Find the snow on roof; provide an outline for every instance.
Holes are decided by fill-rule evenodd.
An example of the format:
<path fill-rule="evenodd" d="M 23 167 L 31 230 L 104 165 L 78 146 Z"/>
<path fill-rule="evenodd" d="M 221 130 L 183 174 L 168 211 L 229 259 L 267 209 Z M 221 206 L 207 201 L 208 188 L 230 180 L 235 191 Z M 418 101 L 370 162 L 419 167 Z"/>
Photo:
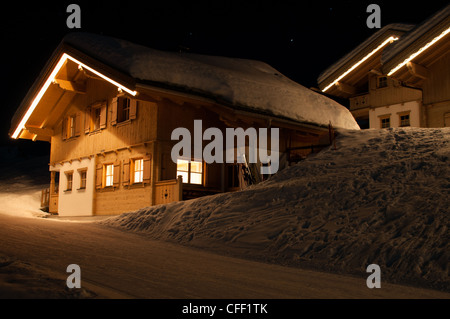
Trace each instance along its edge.
<path fill-rule="evenodd" d="M 330 121 L 335 128 L 359 129 L 358 125 L 348 109 L 328 98 L 302 86 L 286 77 L 266 63 L 254 60 L 201 55 L 200 54 L 168 52 L 153 49 L 115 38 L 86 33 L 71 33 L 64 38 L 63 42 L 100 61 L 136 79 L 138 82 L 167 85 L 174 89 L 203 95 L 237 107 L 242 107 L 253 111 L 266 113 L 300 122 L 322 125 L 328 125 Z"/>

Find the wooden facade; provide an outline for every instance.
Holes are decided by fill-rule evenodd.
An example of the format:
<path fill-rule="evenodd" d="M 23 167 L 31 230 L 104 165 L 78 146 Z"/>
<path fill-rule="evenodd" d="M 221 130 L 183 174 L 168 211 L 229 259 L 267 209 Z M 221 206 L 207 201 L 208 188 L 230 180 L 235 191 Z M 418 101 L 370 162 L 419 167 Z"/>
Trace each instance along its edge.
<path fill-rule="evenodd" d="M 296 122 L 288 119 L 241 109 L 236 109 L 200 95 L 191 94 L 145 84 L 133 84 L 135 91 L 125 90 L 95 70 L 100 70 L 122 83 L 130 83 L 130 79 L 98 62 L 90 60 L 89 56 L 77 55 L 78 59 L 90 62 L 90 69 L 69 59 L 63 63 L 18 135 L 19 138 L 49 141 L 51 145 L 50 164 L 50 188 L 44 193 L 49 212 L 66 216 L 113 215 L 146 207 L 218 193 L 239 190 L 251 183 L 256 183 L 268 177 L 257 174 L 250 182 L 243 174 L 243 164 L 233 163 L 216 163 L 194 162 L 187 164 L 173 162 L 170 151 L 176 142 L 170 138 L 174 129 L 184 127 L 193 133 L 195 120 L 202 120 L 203 131 L 210 127 L 218 128 L 223 132 L 228 128 L 279 128 L 279 139 L 280 169 L 300 160 L 309 154 L 329 145 L 334 137 L 329 127 Z M 50 72 L 61 56 L 58 52 L 45 71 Z M 33 105 L 34 94 L 30 94 L 24 104 Z M 38 78 L 38 88 L 44 85 Z M 204 147 L 211 141 L 202 141 Z M 183 171 L 183 165 L 188 168 Z"/>

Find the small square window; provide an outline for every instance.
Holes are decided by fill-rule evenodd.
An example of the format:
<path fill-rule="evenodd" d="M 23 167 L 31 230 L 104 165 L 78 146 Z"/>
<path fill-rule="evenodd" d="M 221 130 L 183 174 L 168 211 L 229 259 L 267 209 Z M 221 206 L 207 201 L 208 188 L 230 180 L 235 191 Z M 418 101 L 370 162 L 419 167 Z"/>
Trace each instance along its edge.
<path fill-rule="evenodd" d="M 408 114 L 404 114 L 406 115 L 400 115 L 400 126 L 402 127 L 406 127 L 410 126 L 410 115 Z"/>
<path fill-rule="evenodd" d="M 388 86 L 387 83 L 387 77 L 378 77 L 377 82 L 377 87 L 379 88 L 383 88 Z"/>
<path fill-rule="evenodd" d="M 389 128 L 390 126 L 390 117 L 385 117 L 387 118 L 381 118 L 381 128 Z"/>

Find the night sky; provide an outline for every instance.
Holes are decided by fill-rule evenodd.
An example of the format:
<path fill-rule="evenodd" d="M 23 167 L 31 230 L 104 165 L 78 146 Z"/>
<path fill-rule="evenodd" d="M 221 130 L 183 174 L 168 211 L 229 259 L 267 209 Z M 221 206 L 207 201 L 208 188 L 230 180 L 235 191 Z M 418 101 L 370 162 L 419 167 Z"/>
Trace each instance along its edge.
<path fill-rule="evenodd" d="M 293 80 L 307 87 L 317 87 L 317 78 L 320 73 L 379 29 L 370 29 L 365 25 L 369 13 L 365 12 L 369 3 L 377 3 L 381 8 L 382 27 L 390 23 L 420 23 L 446 5 L 448 1 L 342 1 L 228 1 L 224 0 L 192 1 L 171 0 L 159 1 L 74 1 L 51 2 L 40 1 L 30 2 L 13 1 L 2 9 L 2 87 L 4 93 L 1 106 L 3 112 L 0 139 L 2 153 L 14 146 L 30 156 L 49 153 L 49 143 L 20 140 L 10 140 L 8 133 L 12 116 L 46 62 L 65 34 L 76 31 L 91 32 L 121 38 L 157 49 L 172 51 L 181 50 L 205 54 L 254 59 L 266 62 Z M 65 11 L 71 2 L 81 6 L 81 29 L 68 29 L 65 22 L 69 14 Z"/>

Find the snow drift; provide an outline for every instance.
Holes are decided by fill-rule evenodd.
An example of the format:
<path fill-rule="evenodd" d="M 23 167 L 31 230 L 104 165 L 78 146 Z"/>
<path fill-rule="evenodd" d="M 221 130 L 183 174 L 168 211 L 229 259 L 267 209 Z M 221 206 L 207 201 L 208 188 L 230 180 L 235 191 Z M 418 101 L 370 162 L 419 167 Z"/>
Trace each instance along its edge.
<path fill-rule="evenodd" d="M 115 38 L 86 33 L 71 33 L 64 38 L 63 42 L 100 61 L 134 78 L 139 82 L 168 86 L 172 89 L 185 91 L 214 99 L 220 103 L 270 114 L 301 122 L 323 125 L 328 125 L 330 121 L 335 128 L 358 129 L 360 128 L 347 108 L 324 96 L 312 91 L 289 79 L 267 64 L 260 61 L 185 53 L 166 52 L 149 48 Z"/>
<path fill-rule="evenodd" d="M 219 253 L 294 266 L 306 267 L 361 276 L 368 265 L 374 263 L 381 266 L 382 280 L 399 283 L 405 283 L 449 291 L 449 241 L 450 173 L 450 128 L 436 129 L 401 128 L 395 129 L 357 131 L 342 130 L 337 141 L 336 150 L 332 147 L 280 172 L 267 181 L 239 192 L 221 194 L 193 200 L 146 208 L 102 221 L 106 225 L 143 234 L 151 237 L 215 251 Z"/>

